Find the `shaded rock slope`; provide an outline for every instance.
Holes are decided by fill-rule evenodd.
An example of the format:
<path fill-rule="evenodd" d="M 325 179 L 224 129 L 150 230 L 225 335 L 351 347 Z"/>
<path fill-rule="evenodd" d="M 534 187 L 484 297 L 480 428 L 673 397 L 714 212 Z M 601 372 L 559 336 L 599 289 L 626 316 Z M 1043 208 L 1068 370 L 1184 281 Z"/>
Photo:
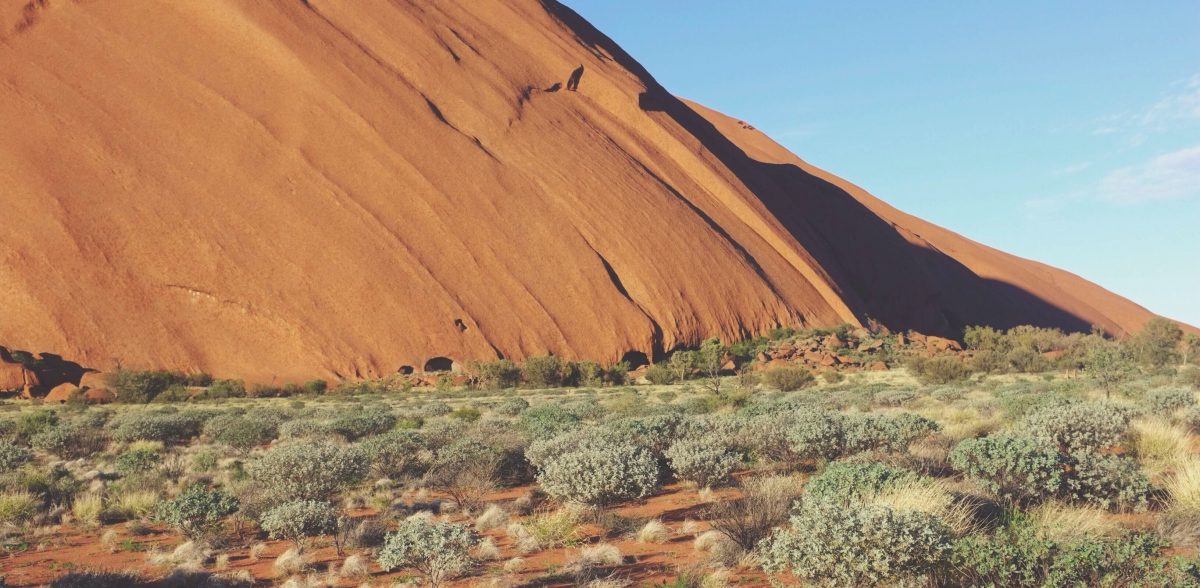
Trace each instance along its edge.
<path fill-rule="evenodd" d="M 139 0 L 0 0 L 0 207 L 0 345 L 55 353 L 99 370 L 116 365 L 189 369 L 259 380 L 383 375 L 439 357 L 457 360 L 546 353 L 613 361 L 630 352 L 653 355 L 715 335 L 733 339 L 781 325 L 863 324 L 873 318 L 889 327 L 957 337 L 966 324 L 1033 324 L 1085 330 L 1095 323 L 1117 334 L 1138 328 L 1151 313 L 1074 275 L 989 248 L 895 210 L 845 181 L 807 164 L 747 125 L 673 96 L 608 38 L 554 0 L 206 0 L 200 3 Z"/>

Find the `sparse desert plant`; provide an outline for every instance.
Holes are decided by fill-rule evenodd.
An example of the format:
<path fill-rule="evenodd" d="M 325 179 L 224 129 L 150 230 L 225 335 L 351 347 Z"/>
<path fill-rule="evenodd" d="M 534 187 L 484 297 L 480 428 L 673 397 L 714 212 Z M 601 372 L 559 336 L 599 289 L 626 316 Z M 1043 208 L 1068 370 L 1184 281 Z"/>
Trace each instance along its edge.
<path fill-rule="evenodd" d="M 767 386 L 785 392 L 789 392 L 802 389 L 813 384 L 815 379 L 811 371 L 805 368 L 796 366 L 788 366 L 774 368 L 763 372 L 763 381 Z"/>
<path fill-rule="evenodd" d="M 90 570 L 82 571 L 71 571 L 57 577 L 49 584 L 50 588 L 127 588 L 131 586 L 145 585 L 145 579 L 137 573 L 124 571 Z"/>
<path fill-rule="evenodd" d="M 160 502 L 155 509 L 154 518 L 178 530 L 186 537 L 193 539 L 203 538 L 219 527 L 223 518 L 238 509 L 238 502 L 236 498 L 220 489 L 210 489 L 198 483 L 185 488 L 176 498 Z"/>
<path fill-rule="evenodd" d="M 498 479 L 498 468 L 500 461 L 500 454 L 495 448 L 471 439 L 467 439 L 448 446 L 436 452 L 433 462 L 425 475 L 425 482 L 431 487 L 448 493 L 459 507 L 466 509 L 474 509 L 480 502 L 485 494 L 496 487 Z"/>
<path fill-rule="evenodd" d="M 343 578 L 356 579 L 363 579 L 369 577 L 369 565 L 367 560 L 363 555 L 355 554 L 347 557 L 343 562 L 338 572 L 339 576 Z"/>
<path fill-rule="evenodd" d="M 613 443 L 606 446 L 572 451 L 552 458 L 537 475 L 538 484 L 550 495 L 558 499 L 573 501 L 592 506 L 605 506 L 626 500 L 645 497 L 655 490 L 660 482 L 658 464 L 653 454 L 645 448 L 626 444 Z"/>
<path fill-rule="evenodd" d="M 294 546 L 281 553 L 272 563 L 272 570 L 279 576 L 289 576 L 303 572 L 308 569 L 311 562 L 310 556 L 298 547 Z"/>
<path fill-rule="evenodd" d="M 623 556 L 618 547 L 608 543 L 600 543 L 582 547 L 574 556 L 569 559 L 564 567 L 564 571 L 573 575 L 578 582 L 593 578 L 595 574 L 620 565 L 623 561 Z"/>
<path fill-rule="evenodd" d="M 492 504 L 487 507 L 482 514 L 475 519 L 475 526 L 479 531 L 506 526 L 508 519 L 508 513 L 498 505 Z"/>
<path fill-rule="evenodd" d="M 1188 459 L 1190 454 L 1191 437 L 1187 430 L 1162 420 L 1150 419 L 1133 422 L 1133 450 L 1137 457 L 1150 472 L 1158 472 L 1171 469 L 1178 463 Z"/>
<path fill-rule="evenodd" d="M 278 424 L 266 420 L 242 415 L 231 414 L 218 416 L 211 419 L 204 425 L 203 432 L 215 442 L 240 450 L 246 450 L 263 445 L 274 439 L 278 432 Z"/>
<path fill-rule="evenodd" d="M 790 569 L 797 577 L 821 583 L 848 586 L 887 585 L 917 580 L 937 570 L 949 557 L 951 545 L 949 531 L 941 521 L 924 512 L 896 511 L 877 505 L 860 505 L 847 508 L 824 502 L 806 503 L 792 518 L 789 528 L 778 530 L 759 547 L 758 556 L 768 571 Z"/>
<path fill-rule="evenodd" d="M 21 491 L 0 493 L 0 525 L 9 524 L 20 527 L 31 521 L 37 514 L 41 503 L 32 493 Z"/>
<path fill-rule="evenodd" d="M 1056 501 L 1049 501 L 1032 508 L 1028 514 L 1029 525 L 1039 534 L 1057 542 L 1066 543 L 1089 537 L 1108 537 L 1117 535 L 1121 530 L 1120 525 L 1109 519 L 1105 509 L 1094 506 L 1084 506 L 1068 504 Z"/>
<path fill-rule="evenodd" d="M 641 527 L 636 534 L 636 541 L 644 543 L 664 543 L 670 539 L 670 531 L 664 523 L 659 519 L 652 519 Z"/>
<path fill-rule="evenodd" d="M 507 533 L 516 540 L 519 549 L 526 553 L 548 549 L 577 543 L 579 539 L 579 526 L 581 514 L 578 508 L 567 506 L 554 511 L 537 513 L 519 522 L 510 523 Z"/>
<path fill-rule="evenodd" d="M 692 482 L 702 488 L 708 488 L 725 480 L 742 461 L 741 455 L 713 439 L 686 439 L 678 441 L 669 447 L 665 454 L 671 465 L 672 470 L 678 479 Z"/>
<path fill-rule="evenodd" d="M 724 534 L 716 530 L 709 530 L 698 535 L 693 542 L 693 549 L 706 555 L 717 564 L 726 566 L 733 565 L 745 555 L 746 551 L 737 543 Z"/>
<path fill-rule="evenodd" d="M 706 510 L 706 516 L 709 520 L 713 531 L 720 534 L 736 545 L 741 553 L 753 551 L 757 544 L 771 533 L 772 529 L 786 520 L 801 486 L 792 478 L 772 476 L 752 479 L 742 482 L 742 497 L 738 499 L 717 501 L 711 504 Z"/>
<path fill-rule="evenodd" d="M 433 522 L 422 519 L 408 519 L 400 524 L 396 531 L 388 535 L 375 559 L 385 571 L 403 567 L 413 568 L 422 574 L 431 586 L 439 586 L 445 580 L 467 570 L 474 563 L 469 551 L 479 539 L 466 526 L 447 522 Z"/>
<path fill-rule="evenodd" d="M 84 528 L 93 528 L 99 526 L 100 522 L 100 516 L 104 509 L 103 500 L 101 496 L 96 494 L 86 494 L 75 498 L 71 506 L 71 512 L 77 523 Z"/>
<path fill-rule="evenodd" d="M 267 511 L 260 519 L 260 527 L 274 539 L 286 539 L 299 545 L 305 538 L 334 532 L 337 527 L 337 513 L 330 503 L 312 500 L 297 500 L 280 505 Z"/>

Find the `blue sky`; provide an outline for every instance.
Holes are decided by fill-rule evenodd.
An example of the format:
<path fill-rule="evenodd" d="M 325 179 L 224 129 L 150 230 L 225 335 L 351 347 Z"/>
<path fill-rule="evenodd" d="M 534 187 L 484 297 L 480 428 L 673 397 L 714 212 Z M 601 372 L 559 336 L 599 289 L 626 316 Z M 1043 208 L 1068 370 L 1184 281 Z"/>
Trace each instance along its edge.
<path fill-rule="evenodd" d="M 752 123 L 805 159 L 853 181 L 900 208 L 992 246 L 1075 272 L 1166 316 L 1200 326 L 1200 2 L 1065 1 L 1061 2 L 812 2 L 793 0 L 757 0 L 753 2 L 564 0 L 632 54 L 669 90 Z"/>

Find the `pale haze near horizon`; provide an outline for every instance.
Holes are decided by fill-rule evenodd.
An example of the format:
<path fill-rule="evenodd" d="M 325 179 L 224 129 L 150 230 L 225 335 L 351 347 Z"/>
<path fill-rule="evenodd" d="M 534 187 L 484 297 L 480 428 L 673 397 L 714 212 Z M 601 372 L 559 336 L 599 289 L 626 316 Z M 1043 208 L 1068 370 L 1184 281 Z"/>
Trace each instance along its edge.
<path fill-rule="evenodd" d="M 751 123 L 805 159 L 858 184 L 897 207 L 989 245 L 1074 272 L 1163 315 L 1200 327 L 1200 32 L 1200 2 L 1119 3 L 1114 1 L 1041 3 L 825 3 L 761 0 L 752 3 L 583 0 L 566 0 L 567 4 L 620 44 L 669 90 Z"/>

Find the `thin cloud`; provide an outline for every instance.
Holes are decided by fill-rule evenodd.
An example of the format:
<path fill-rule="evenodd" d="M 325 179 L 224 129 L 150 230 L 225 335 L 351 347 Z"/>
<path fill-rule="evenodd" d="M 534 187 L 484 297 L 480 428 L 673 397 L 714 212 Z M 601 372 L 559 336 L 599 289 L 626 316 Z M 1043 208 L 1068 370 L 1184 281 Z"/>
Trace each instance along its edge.
<path fill-rule="evenodd" d="M 1180 80 L 1171 85 L 1173 90 L 1145 109 L 1106 116 L 1097 121 L 1090 134 L 1097 136 L 1124 134 L 1132 135 L 1134 142 L 1139 144 L 1145 141 L 1147 133 L 1163 132 L 1172 129 L 1176 124 L 1200 121 L 1200 74 L 1196 74 L 1187 79 Z"/>
<path fill-rule="evenodd" d="M 1072 175 L 1083 171 L 1091 167 L 1092 163 L 1089 161 L 1084 161 L 1062 167 L 1053 171 L 1053 175 Z"/>
<path fill-rule="evenodd" d="M 1143 163 L 1116 169 L 1106 175 L 1100 182 L 1099 191 L 1101 198 L 1110 202 L 1126 204 L 1197 197 L 1200 193 L 1200 144 L 1159 155 Z"/>

